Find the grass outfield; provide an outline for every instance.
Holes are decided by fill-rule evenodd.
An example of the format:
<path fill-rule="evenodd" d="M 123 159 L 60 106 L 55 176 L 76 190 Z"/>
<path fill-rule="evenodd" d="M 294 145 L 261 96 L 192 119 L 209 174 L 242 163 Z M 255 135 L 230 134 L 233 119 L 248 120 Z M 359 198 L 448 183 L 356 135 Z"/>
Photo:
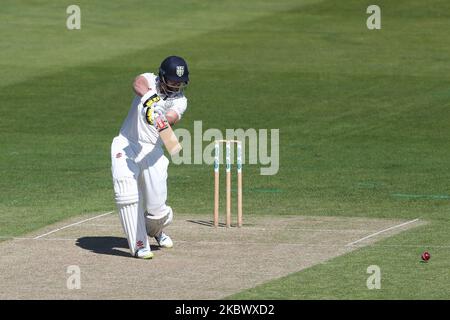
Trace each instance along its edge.
<path fill-rule="evenodd" d="M 280 170 L 276 176 L 261 176 L 257 165 L 244 166 L 244 215 L 278 215 L 288 214 L 423 219 L 429 222 L 427 226 L 412 230 L 306 270 L 239 294 L 233 298 L 317 299 L 324 298 L 357 299 L 377 298 L 449 299 L 450 234 L 449 149 L 450 91 L 450 3 L 443 1 L 377 1 L 382 10 L 382 30 L 370 32 L 366 27 L 368 1 L 271 1 L 267 0 L 210 2 L 200 1 L 142 2 L 78 1 L 82 14 L 82 30 L 69 32 L 65 27 L 67 4 L 53 1 L 21 2 L 6 0 L 1 3 L 0 24 L 1 105 L 0 110 L 0 236 L 18 236 L 60 220 L 85 213 L 114 210 L 109 155 L 110 144 L 128 111 L 132 97 L 131 80 L 143 71 L 155 71 L 164 57 L 173 54 L 184 56 L 190 65 L 191 83 L 187 91 L 190 106 L 179 126 L 192 131 L 194 121 L 203 120 L 203 128 L 231 128 L 280 129 Z M 212 165 L 172 165 L 169 170 L 169 203 L 178 212 L 211 213 L 213 201 Z M 383 279 L 381 290 L 366 290 L 366 267 L 373 264 L 380 265 Z M 428 264 L 419 263 L 420 252 L 430 250 L 432 257 Z"/>

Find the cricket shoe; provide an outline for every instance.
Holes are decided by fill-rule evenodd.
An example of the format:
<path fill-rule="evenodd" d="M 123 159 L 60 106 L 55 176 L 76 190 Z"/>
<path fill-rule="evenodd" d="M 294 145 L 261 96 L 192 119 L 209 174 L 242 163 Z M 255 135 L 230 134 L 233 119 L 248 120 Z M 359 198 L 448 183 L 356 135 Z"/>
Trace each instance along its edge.
<path fill-rule="evenodd" d="M 160 235 L 155 237 L 155 238 L 158 243 L 160 247 L 167 248 L 171 248 L 173 247 L 173 243 L 170 237 L 163 232 L 162 231 Z"/>
<path fill-rule="evenodd" d="M 152 259 L 154 255 L 152 251 L 146 248 L 142 248 L 138 250 L 137 249 L 135 256 L 136 258 L 145 259 Z"/>

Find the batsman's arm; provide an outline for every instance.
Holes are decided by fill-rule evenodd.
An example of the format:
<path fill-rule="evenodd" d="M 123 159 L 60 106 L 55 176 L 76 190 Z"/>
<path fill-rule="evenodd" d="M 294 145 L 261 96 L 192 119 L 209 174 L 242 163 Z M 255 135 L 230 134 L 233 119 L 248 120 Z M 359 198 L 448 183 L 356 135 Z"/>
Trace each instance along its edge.
<path fill-rule="evenodd" d="M 136 94 L 141 97 L 143 96 L 150 90 L 149 85 L 147 79 L 143 76 L 141 75 L 136 77 L 133 83 L 133 89 Z"/>
<path fill-rule="evenodd" d="M 135 93 L 141 97 L 142 97 L 150 91 L 153 90 L 149 87 L 147 79 L 144 76 L 140 75 L 135 78 L 135 79 L 133 83 L 133 89 Z M 171 126 L 175 124 L 179 120 L 179 116 L 177 112 L 170 110 L 166 112 L 165 116 L 168 122 Z"/>
<path fill-rule="evenodd" d="M 178 122 L 179 118 L 178 114 L 174 111 L 170 110 L 168 110 L 165 115 L 166 118 L 170 125 L 172 126 L 176 123 Z"/>

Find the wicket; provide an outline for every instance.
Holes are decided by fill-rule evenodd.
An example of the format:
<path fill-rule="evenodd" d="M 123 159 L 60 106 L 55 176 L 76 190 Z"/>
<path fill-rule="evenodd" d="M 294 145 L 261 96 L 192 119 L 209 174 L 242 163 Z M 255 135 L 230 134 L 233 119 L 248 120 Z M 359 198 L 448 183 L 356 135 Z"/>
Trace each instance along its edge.
<path fill-rule="evenodd" d="M 234 143 L 237 145 L 237 179 L 238 209 L 237 226 L 242 227 L 242 145 L 241 141 L 235 140 L 215 140 L 214 159 L 214 173 L 215 177 L 214 190 L 214 227 L 218 227 L 219 223 L 219 175 L 220 153 L 220 143 L 226 143 L 226 227 L 231 227 L 231 144 Z"/>

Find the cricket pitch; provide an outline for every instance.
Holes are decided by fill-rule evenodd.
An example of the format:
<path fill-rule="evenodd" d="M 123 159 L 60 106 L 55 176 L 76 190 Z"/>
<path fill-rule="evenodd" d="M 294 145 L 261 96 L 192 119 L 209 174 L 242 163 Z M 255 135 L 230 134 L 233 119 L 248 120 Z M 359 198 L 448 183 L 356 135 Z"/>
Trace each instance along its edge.
<path fill-rule="evenodd" d="M 408 221 L 396 219 L 382 219 L 299 216 L 244 216 L 244 226 L 240 228 L 213 227 L 210 216 L 175 214 L 173 224 L 166 229 L 174 242 L 174 249 L 159 249 L 153 238 L 151 243 L 155 256 L 152 260 L 142 260 L 131 257 L 117 214 L 111 213 L 80 223 L 73 219 L 56 224 L 21 238 L 15 238 L 0 243 L 0 289 L 0 299 L 165 299 L 219 299 L 266 282 L 312 266 L 349 252 L 410 228 L 422 225 L 423 221 Z M 78 266 L 80 271 L 80 289 L 68 289 L 69 266 Z"/>

